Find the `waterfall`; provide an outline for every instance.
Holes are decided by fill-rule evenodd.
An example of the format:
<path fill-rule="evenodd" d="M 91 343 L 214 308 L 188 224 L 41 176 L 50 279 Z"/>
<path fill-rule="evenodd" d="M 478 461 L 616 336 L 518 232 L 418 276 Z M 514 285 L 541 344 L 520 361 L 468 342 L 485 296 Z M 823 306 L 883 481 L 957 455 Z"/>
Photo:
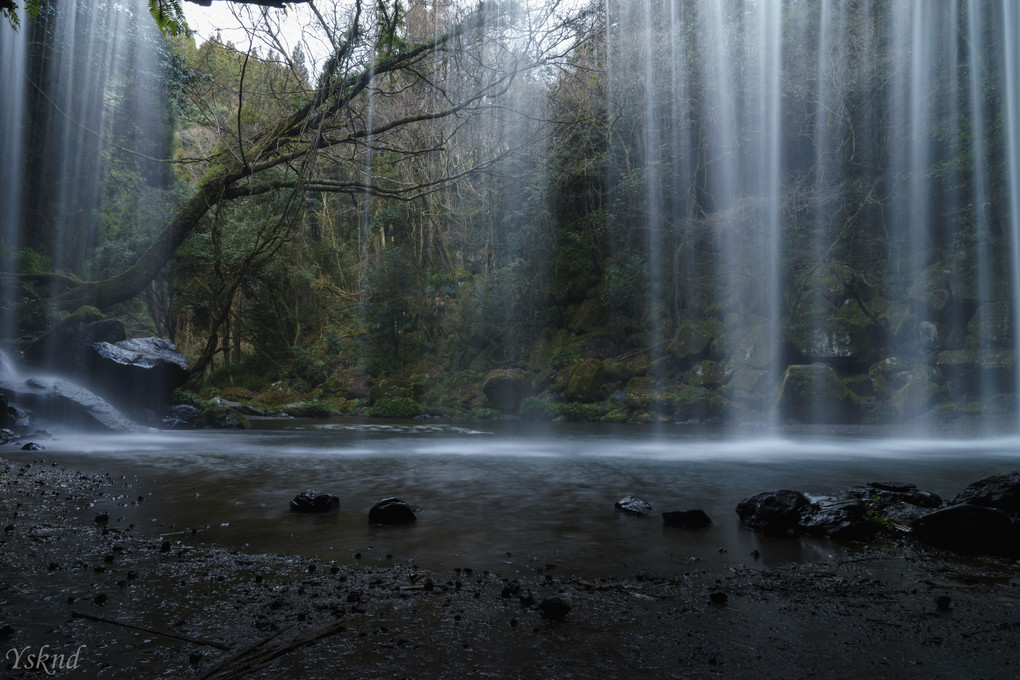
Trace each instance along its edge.
<path fill-rule="evenodd" d="M 148 238 L 147 227 L 163 220 L 159 201 L 151 200 L 166 187 L 167 124 L 166 97 L 162 83 L 162 40 L 144 1 L 83 3 L 66 0 L 44 3 L 37 17 L 23 16 L 21 28 L 0 27 L 3 55 L 0 64 L 0 89 L 3 93 L 0 183 L 3 187 L 0 271 L 11 273 L 63 272 L 85 278 L 108 276 L 125 264 L 109 243 L 131 244 L 130 237 Z M 39 302 L 28 302 L 11 277 L 3 277 L 0 337 L 9 338 L 42 330 L 53 320 L 54 311 Z"/>
<path fill-rule="evenodd" d="M 844 0 L 661 0 L 647 3 L 607 1 L 607 75 L 614 121 L 628 114 L 644 134 L 619 140 L 611 161 L 644 183 L 639 203 L 647 244 L 649 347 L 666 346 L 672 363 L 655 383 L 697 388 L 712 371 L 726 403 L 708 411 L 727 420 L 904 422 L 920 417 L 940 419 L 972 414 L 999 417 L 1014 411 L 1018 377 L 1014 352 L 1020 342 L 1020 224 L 1018 216 L 1017 9 L 1011 1 Z M 783 405 L 793 367 L 808 365 L 797 405 Z M 617 176 L 617 191 L 629 186 Z"/>

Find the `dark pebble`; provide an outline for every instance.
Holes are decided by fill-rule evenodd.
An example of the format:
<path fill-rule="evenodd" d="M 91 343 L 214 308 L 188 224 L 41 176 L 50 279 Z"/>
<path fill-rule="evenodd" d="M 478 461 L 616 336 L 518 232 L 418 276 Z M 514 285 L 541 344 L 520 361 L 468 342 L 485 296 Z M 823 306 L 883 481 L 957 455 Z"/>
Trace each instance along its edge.
<path fill-rule="evenodd" d="M 717 591 L 709 594 L 709 598 L 713 605 L 723 605 L 727 603 L 728 599 L 727 594 L 722 592 Z"/>
<path fill-rule="evenodd" d="M 943 595 L 935 599 L 936 605 L 939 611 L 949 611 L 951 603 L 951 598 L 947 595 Z"/>
<path fill-rule="evenodd" d="M 571 609 L 570 605 L 562 599 L 558 597 L 550 597 L 545 599 L 539 604 L 539 608 L 543 616 L 555 620 L 561 620 L 565 618 Z"/>

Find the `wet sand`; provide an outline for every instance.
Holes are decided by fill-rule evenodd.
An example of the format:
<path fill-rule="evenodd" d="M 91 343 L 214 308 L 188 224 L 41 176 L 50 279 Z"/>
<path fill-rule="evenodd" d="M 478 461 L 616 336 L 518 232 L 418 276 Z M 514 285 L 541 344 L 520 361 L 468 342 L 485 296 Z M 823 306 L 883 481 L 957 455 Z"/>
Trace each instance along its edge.
<path fill-rule="evenodd" d="M 852 551 L 836 551 L 833 559 L 762 568 L 748 555 L 748 567 L 691 566 L 666 573 L 640 572 L 624 577 L 577 576 L 562 565 L 523 574 L 487 572 L 465 563 L 440 573 L 405 564 L 361 566 L 287 555 L 255 554 L 209 546 L 183 531 L 161 536 L 119 520 L 116 508 L 138 502 L 150 492 L 133 479 L 76 472 L 48 462 L 23 463 L 0 459 L 0 646 L 5 677 L 130 678 L 701 678 L 1015 678 L 1020 672 L 1020 564 L 1009 559 L 964 557 L 920 547 L 903 538 L 889 537 Z M 548 598 L 559 598 L 571 607 L 561 619 L 546 616 L 539 605 Z"/>

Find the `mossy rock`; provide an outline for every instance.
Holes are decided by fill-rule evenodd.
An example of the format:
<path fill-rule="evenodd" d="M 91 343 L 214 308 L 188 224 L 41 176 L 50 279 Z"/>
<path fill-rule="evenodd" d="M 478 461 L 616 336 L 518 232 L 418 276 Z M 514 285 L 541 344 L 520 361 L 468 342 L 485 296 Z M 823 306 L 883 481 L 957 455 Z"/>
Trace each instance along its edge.
<path fill-rule="evenodd" d="M 1013 330 L 1011 305 L 1005 302 L 986 303 L 980 306 L 966 325 L 966 348 L 971 349 L 1003 349 L 1011 347 L 1013 343 Z"/>
<path fill-rule="evenodd" d="M 238 409 L 231 405 L 210 402 L 202 414 L 208 426 L 212 428 L 223 429 L 246 429 L 250 427 L 250 424 L 246 417 L 239 412 Z"/>
<path fill-rule="evenodd" d="M 552 368 L 553 348 L 552 342 L 547 337 L 543 337 L 536 342 L 529 358 L 529 365 L 532 370 L 539 371 L 544 371 Z"/>
<path fill-rule="evenodd" d="M 339 412 L 335 409 L 327 402 L 318 399 L 290 404 L 284 406 L 283 411 L 288 415 L 294 418 L 327 418 L 339 415 Z"/>
<path fill-rule="evenodd" d="M 888 357 L 873 364 L 868 371 L 868 377 L 872 385 L 870 393 L 877 398 L 886 399 L 891 395 L 894 388 L 894 376 L 910 371 L 909 362 L 899 357 Z"/>
<path fill-rule="evenodd" d="M 674 416 L 680 420 L 691 421 L 712 422 L 722 419 L 727 410 L 729 403 L 721 394 L 707 394 L 699 398 L 688 401 L 677 406 Z"/>
<path fill-rule="evenodd" d="M 726 386 L 733 390 L 737 390 L 755 393 L 763 393 L 768 387 L 768 372 L 764 370 L 743 368 L 733 371 Z"/>
<path fill-rule="evenodd" d="M 524 370 L 517 368 L 496 369 L 489 372 L 483 382 L 482 389 L 491 407 L 498 409 L 504 413 L 516 413 L 522 400 L 529 393 L 528 375 Z"/>
<path fill-rule="evenodd" d="M 714 341 L 722 335 L 722 324 L 716 319 L 711 318 L 698 321 L 685 320 L 680 325 L 667 347 L 667 352 L 681 360 L 691 357 L 704 355 Z"/>
<path fill-rule="evenodd" d="M 776 388 L 776 409 L 781 420 L 785 422 L 791 420 L 803 423 L 830 424 L 859 422 L 861 416 L 859 398 L 845 386 L 830 366 L 820 364 L 790 365 L 783 374 Z"/>
<path fill-rule="evenodd" d="M 939 262 L 927 268 L 912 285 L 907 294 L 907 298 L 912 309 L 923 316 L 928 317 L 934 317 L 940 315 L 950 303 L 953 297 L 950 276 L 950 270 L 945 267 L 943 263 Z"/>
<path fill-rule="evenodd" d="M 890 402 L 900 415 L 905 418 L 914 418 L 927 412 L 938 402 L 940 389 L 936 383 L 929 379 L 927 372 L 922 369 L 917 369 L 911 376 L 904 386 L 896 391 L 891 398 Z"/>
<path fill-rule="evenodd" d="M 595 402 L 601 399 L 604 380 L 604 372 L 602 361 L 592 358 L 583 361 L 573 367 L 565 392 L 565 396 L 569 401 L 582 402 Z"/>
<path fill-rule="evenodd" d="M 990 393 L 1001 393 L 1012 392 L 1016 389 L 1014 372 L 1015 354 L 1012 350 L 954 350 L 939 352 L 936 358 L 936 367 L 945 379 L 951 395 L 954 399 L 967 395 L 980 396 Z"/>
<path fill-rule="evenodd" d="M 602 418 L 603 422 L 612 423 L 626 423 L 629 419 L 629 415 L 627 410 L 622 408 L 618 408 L 610 411 Z"/>
<path fill-rule="evenodd" d="M 629 396 L 636 394 L 646 393 L 653 389 L 653 382 L 651 377 L 647 376 L 639 376 L 630 379 L 624 388 L 624 392 Z"/>
<path fill-rule="evenodd" d="M 605 380 L 612 383 L 625 382 L 631 378 L 632 374 L 629 369 L 627 363 L 611 359 L 607 359 L 603 361 L 603 368 Z"/>
<path fill-rule="evenodd" d="M 716 341 L 716 345 L 722 345 L 716 350 L 720 354 L 724 351 L 729 351 L 729 357 L 726 363 L 726 371 L 734 371 L 744 368 L 749 368 L 762 370 L 770 367 L 777 352 L 770 337 L 770 332 L 767 324 L 762 322 L 752 324 L 742 328 L 737 334 Z"/>
<path fill-rule="evenodd" d="M 413 400 L 413 391 L 410 385 L 392 380 L 388 379 L 383 379 L 378 382 L 368 390 L 367 396 L 370 403 L 375 403 L 384 399 L 391 399 L 400 398 Z"/>
<path fill-rule="evenodd" d="M 684 374 L 683 381 L 690 385 L 704 387 L 716 387 L 722 385 L 725 381 L 725 372 L 723 367 L 719 363 L 709 360 L 703 360 L 694 365 L 691 369 Z"/>

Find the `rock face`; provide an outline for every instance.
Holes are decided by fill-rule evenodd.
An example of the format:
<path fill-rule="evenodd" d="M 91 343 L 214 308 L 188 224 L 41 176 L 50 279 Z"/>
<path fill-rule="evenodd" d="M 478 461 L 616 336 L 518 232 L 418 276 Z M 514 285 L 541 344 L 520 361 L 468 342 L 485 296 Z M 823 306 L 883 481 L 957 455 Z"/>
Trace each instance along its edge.
<path fill-rule="evenodd" d="M 615 503 L 615 508 L 619 511 L 628 514 L 640 516 L 648 516 L 652 510 L 652 506 L 646 502 L 633 496 L 629 495 Z"/>
<path fill-rule="evenodd" d="M 369 522 L 375 524 L 387 524 L 387 525 L 408 523 L 416 521 L 416 515 L 413 509 L 406 503 L 400 499 L 395 497 L 390 497 L 381 500 L 372 507 L 369 513 Z"/>
<path fill-rule="evenodd" d="M 304 512 L 327 512 L 335 509 L 339 507 L 339 497 L 329 494 L 311 490 L 307 490 L 302 492 L 290 501 L 290 508 L 295 511 Z"/>
<path fill-rule="evenodd" d="M 135 412 L 147 409 L 158 413 L 162 411 L 172 391 L 188 379 L 188 370 L 186 359 L 168 339 L 149 337 L 121 341 L 116 343 L 98 342 L 93 345 L 94 354 L 89 371 L 91 382 L 117 402 Z"/>
<path fill-rule="evenodd" d="M 699 509 L 693 509 L 686 511 L 675 511 L 662 513 L 664 524 L 672 526 L 691 528 L 704 528 L 712 525 L 712 521 L 704 511 Z"/>

